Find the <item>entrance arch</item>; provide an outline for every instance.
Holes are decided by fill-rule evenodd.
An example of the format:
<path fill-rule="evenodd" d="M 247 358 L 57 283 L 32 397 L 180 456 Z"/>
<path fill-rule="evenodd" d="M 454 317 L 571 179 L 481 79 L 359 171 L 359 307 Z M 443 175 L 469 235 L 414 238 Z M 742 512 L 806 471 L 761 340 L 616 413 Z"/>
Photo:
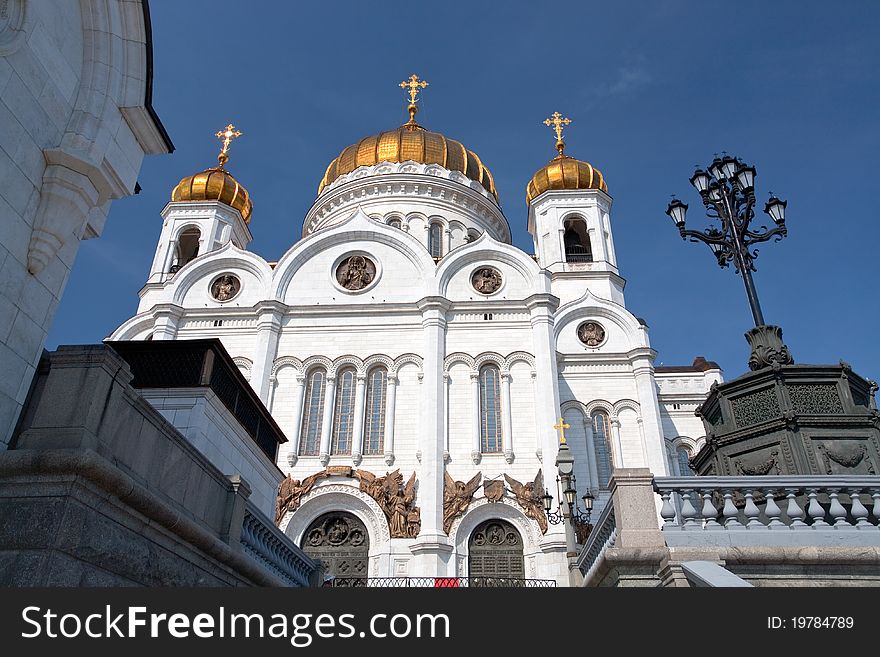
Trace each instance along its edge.
<path fill-rule="evenodd" d="M 351 513 L 339 511 L 322 514 L 310 524 L 303 534 L 301 547 L 309 557 L 322 562 L 325 576 L 332 576 L 338 578 L 366 578 L 368 573 L 369 535 L 365 526 L 361 520 Z"/>
<path fill-rule="evenodd" d="M 468 577 L 473 578 L 498 578 L 525 579 L 523 538 L 518 530 L 509 522 L 499 519 L 489 519 L 476 526 L 469 539 L 468 546 Z"/>

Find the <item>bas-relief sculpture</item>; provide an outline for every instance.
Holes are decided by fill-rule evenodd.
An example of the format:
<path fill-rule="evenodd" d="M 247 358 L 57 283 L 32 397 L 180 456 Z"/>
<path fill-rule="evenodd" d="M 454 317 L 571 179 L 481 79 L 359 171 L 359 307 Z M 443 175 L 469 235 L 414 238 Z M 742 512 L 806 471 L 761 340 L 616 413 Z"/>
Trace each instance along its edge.
<path fill-rule="evenodd" d="M 420 508 L 414 505 L 415 497 L 416 476 L 415 471 L 404 486 L 401 472 L 397 469 L 385 476 L 379 477 L 365 470 L 355 470 L 352 476 L 359 481 L 360 489 L 370 495 L 377 503 L 387 517 L 391 538 L 412 538 L 418 535 L 420 528 Z"/>
<path fill-rule="evenodd" d="M 477 292 L 488 295 L 497 291 L 502 286 L 502 278 L 501 274 L 497 269 L 490 267 L 483 267 L 474 272 L 471 279 L 472 285 Z"/>
<path fill-rule="evenodd" d="M 230 274 L 224 274 L 215 279 L 211 286 L 211 295 L 218 301 L 226 301 L 232 299 L 240 291 L 241 284 L 237 277 Z"/>
<path fill-rule="evenodd" d="M 482 478 L 481 472 L 477 472 L 467 483 L 456 481 L 446 471 L 444 487 L 443 530 L 448 535 L 456 517 L 464 514 L 470 504 Z"/>
<path fill-rule="evenodd" d="M 514 495 L 517 501 L 524 510 L 527 516 L 537 522 L 542 532 L 546 534 L 547 528 L 547 520 L 543 506 L 543 497 L 544 487 L 542 471 L 540 468 L 534 481 L 524 484 L 506 474 L 504 476 Z"/>
<path fill-rule="evenodd" d="M 599 323 L 592 321 L 581 323 L 577 330 L 577 334 L 580 341 L 588 347 L 596 347 L 604 342 L 606 334 L 605 330 Z"/>
<path fill-rule="evenodd" d="M 342 261 L 337 269 L 336 276 L 337 282 L 347 290 L 356 291 L 363 289 L 372 283 L 376 275 L 376 265 L 368 258 L 361 255 L 352 255 Z"/>

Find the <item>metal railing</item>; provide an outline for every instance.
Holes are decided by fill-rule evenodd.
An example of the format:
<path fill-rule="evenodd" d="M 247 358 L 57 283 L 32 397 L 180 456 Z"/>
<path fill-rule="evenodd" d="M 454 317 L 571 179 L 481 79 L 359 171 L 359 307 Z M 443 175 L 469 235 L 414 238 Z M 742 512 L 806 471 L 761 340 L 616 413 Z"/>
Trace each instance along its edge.
<path fill-rule="evenodd" d="M 593 262 L 592 252 L 590 248 L 579 245 L 571 244 L 565 246 L 565 260 L 569 263 L 578 263 Z"/>
<path fill-rule="evenodd" d="M 694 477 L 659 477 L 654 479 L 654 488 L 662 500 L 662 530 L 668 546 L 700 545 L 880 545 L 880 476 L 794 476 Z"/>
<path fill-rule="evenodd" d="M 359 587 L 406 588 L 416 587 L 433 588 L 549 588 L 557 586 L 555 580 L 523 578 L 499 577 L 378 577 L 356 578 L 337 578 L 328 579 L 324 585 L 328 587 Z"/>
<path fill-rule="evenodd" d="M 577 560 L 577 565 L 586 580 L 590 578 L 598 564 L 600 557 L 609 547 L 613 547 L 617 534 L 616 520 L 612 500 L 609 500 L 603 509 L 588 539 Z"/>
<path fill-rule="evenodd" d="M 259 564 L 293 587 L 307 587 L 311 585 L 319 568 L 319 564 L 307 556 L 282 532 L 248 501 L 245 509 L 240 540 L 243 551 Z"/>

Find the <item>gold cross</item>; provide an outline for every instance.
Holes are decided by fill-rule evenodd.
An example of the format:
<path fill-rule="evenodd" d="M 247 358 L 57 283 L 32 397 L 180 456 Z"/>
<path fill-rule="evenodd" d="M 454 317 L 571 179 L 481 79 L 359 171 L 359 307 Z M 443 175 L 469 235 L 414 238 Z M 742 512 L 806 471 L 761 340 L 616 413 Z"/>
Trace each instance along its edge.
<path fill-rule="evenodd" d="M 564 117 L 557 111 L 555 111 L 550 118 L 545 119 L 543 123 L 554 130 L 557 140 L 556 147 L 559 152 L 559 155 L 563 155 L 564 148 L 565 144 L 562 138 L 563 131 L 563 127 L 571 124 L 573 122 L 568 118 Z"/>
<path fill-rule="evenodd" d="M 416 74 L 412 74 L 408 80 L 400 83 L 399 86 L 407 91 L 409 95 L 409 104 L 408 108 L 410 115 L 409 124 L 415 124 L 415 115 L 417 111 L 416 103 L 419 90 L 428 86 L 428 82 L 424 80 L 420 80 Z"/>
<path fill-rule="evenodd" d="M 215 133 L 216 137 L 223 140 L 221 150 L 218 156 L 218 160 L 222 168 L 228 160 L 228 151 L 233 139 L 240 137 L 243 133 L 236 129 L 234 125 L 230 123 L 226 126 L 224 130 Z"/>
<path fill-rule="evenodd" d="M 553 428 L 558 430 L 560 434 L 560 444 L 565 444 L 566 440 L 564 430 L 570 428 L 569 424 L 565 422 L 563 418 L 559 418 L 559 423 L 553 426 Z"/>

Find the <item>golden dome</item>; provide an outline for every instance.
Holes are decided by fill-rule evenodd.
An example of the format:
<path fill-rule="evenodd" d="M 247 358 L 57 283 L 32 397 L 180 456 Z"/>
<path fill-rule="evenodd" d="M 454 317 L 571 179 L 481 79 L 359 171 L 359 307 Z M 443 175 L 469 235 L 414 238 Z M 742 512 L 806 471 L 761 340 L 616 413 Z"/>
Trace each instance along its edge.
<path fill-rule="evenodd" d="M 227 171 L 222 166 L 210 168 L 182 179 L 173 190 L 171 196 L 171 201 L 219 201 L 239 211 L 245 223 L 249 223 L 253 205 L 245 188 Z"/>
<path fill-rule="evenodd" d="M 498 196 L 491 173 L 483 164 L 477 154 L 465 148 L 460 142 L 450 139 L 439 133 L 426 131 L 411 118 L 410 122 L 396 129 L 367 137 L 347 147 L 330 163 L 318 187 L 318 194 L 338 178 L 362 166 L 371 166 L 383 162 L 398 163 L 408 161 L 413 161 L 424 164 L 437 164 L 447 169 L 458 171 L 480 184 L 498 200 Z"/>
<path fill-rule="evenodd" d="M 545 191 L 553 189 L 598 189 L 607 193 L 607 185 L 601 172 L 589 164 L 561 153 L 545 166 L 536 172 L 527 186 L 527 204 Z"/>

